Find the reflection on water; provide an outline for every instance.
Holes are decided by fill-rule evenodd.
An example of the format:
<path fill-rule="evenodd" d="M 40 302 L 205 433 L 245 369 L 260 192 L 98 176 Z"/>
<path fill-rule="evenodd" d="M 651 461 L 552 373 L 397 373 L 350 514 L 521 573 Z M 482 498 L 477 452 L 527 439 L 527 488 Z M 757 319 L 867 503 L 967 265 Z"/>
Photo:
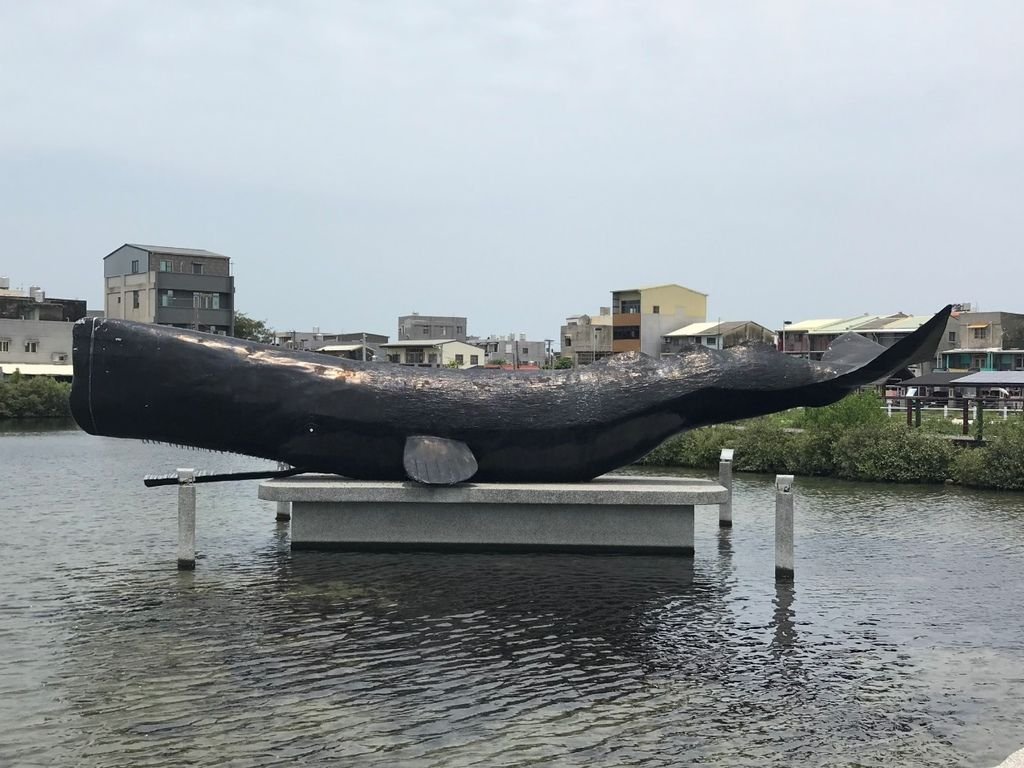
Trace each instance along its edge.
<path fill-rule="evenodd" d="M 967 494 L 940 488 L 898 488 L 805 481 L 797 490 L 797 574 L 795 583 L 774 583 L 771 479 L 737 478 L 734 530 L 719 531 L 715 508 L 698 508 L 697 558 L 538 555 L 290 553 L 286 526 L 274 524 L 274 506 L 256 501 L 254 483 L 199 488 L 199 569 L 186 574 L 174 570 L 174 491 L 142 488 L 141 476 L 186 465 L 221 471 L 254 465 L 249 460 L 65 433 L 0 437 L 0 462 L 17 481 L 5 485 L 0 570 L 7 597 L 0 612 L 0 764 L 118 766 L 188 764 L 526 765 L 993 765 L 1024 742 L 1019 688 L 1024 668 L 1024 622 L 1009 598 L 1024 588 L 1024 501 L 1016 496 Z"/>

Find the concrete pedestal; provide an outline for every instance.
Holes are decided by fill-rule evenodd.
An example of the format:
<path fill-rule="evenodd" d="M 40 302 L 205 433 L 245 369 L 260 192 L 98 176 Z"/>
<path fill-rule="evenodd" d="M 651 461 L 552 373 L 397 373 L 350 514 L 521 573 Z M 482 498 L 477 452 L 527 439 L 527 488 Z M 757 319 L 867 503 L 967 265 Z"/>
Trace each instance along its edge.
<path fill-rule="evenodd" d="M 665 478 L 630 476 L 605 476 L 586 483 L 539 484 L 463 484 L 451 487 L 430 487 L 408 482 L 355 481 L 331 476 L 308 475 L 263 482 L 259 487 L 260 499 L 292 503 L 291 546 L 296 549 L 393 550 L 585 551 L 693 555 L 695 505 L 716 505 L 728 499 L 728 490 L 715 483 L 687 478 Z"/>

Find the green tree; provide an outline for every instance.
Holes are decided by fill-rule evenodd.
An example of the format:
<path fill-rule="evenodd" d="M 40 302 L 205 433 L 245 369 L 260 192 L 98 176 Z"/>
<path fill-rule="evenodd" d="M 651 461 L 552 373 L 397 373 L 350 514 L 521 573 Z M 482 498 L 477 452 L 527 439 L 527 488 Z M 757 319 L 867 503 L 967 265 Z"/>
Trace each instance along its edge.
<path fill-rule="evenodd" d="M 274 340 L 274 336 L 272 331 L 263 320 L 257 320 L 248 316 L 241 312 L 236 311 L 234 323 L 234 337 L 265 344 L 271 344 Z"/>
<path fill-rule="evenodd" d="M 556 369 L 565 369 L 572 368 L 572 362 L 571 358 L 563 357 L 559 357 L 556 361 L 554 367 Z"/>

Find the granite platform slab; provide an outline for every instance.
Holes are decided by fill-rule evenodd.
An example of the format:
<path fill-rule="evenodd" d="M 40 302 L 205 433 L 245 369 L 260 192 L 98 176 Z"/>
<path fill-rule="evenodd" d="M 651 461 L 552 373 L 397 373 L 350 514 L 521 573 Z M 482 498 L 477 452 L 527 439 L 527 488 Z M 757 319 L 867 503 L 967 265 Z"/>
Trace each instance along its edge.
<path fill-rule="evenodd" d="M 293 548 L 368 550 L 586 551 L 693 555 L 693 506 L 718 504 L 728 498 L 728 490 L 714 482 L 688 478 L 611 475 L 583 483 L 468 483 L 447 487 L 426 486 L 411 482 L 350 480 L 333 476 L 307 475 L 261 482 L 258 498 L 292 504 L 291 543 Z"/>

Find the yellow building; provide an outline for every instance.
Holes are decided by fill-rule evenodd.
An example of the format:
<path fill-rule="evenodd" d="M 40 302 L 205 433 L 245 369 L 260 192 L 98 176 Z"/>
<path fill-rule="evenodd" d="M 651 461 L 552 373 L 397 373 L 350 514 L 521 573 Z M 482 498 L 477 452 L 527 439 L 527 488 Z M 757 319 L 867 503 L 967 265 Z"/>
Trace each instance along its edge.
<path fill-rule="evenodd" d="M 672 331 L 689 324 L 707 321 L 707 295 L 676 284 L 665 284 L 653 286 L 612 291 L 612 353 L 638 351 L 653 356 L 659 356 L 662 338 Z"/>

